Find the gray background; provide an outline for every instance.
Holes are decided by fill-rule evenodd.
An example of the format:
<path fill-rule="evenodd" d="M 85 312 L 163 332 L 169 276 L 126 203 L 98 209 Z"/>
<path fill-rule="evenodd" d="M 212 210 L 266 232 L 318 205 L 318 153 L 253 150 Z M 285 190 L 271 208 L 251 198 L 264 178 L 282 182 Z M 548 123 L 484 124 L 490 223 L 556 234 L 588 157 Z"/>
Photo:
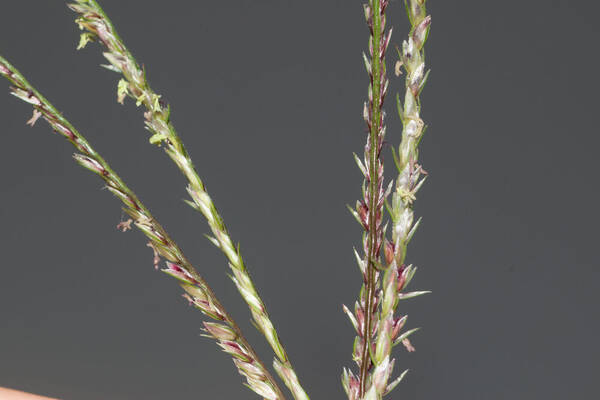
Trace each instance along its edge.
<path fill-rule="evenodd" d="M 434 20 L 427 52 L 432 74 L 423 96 L 423 118 L 431 125 L 422 143 L 422 162 L 431 175 L 418 200 L 417 213 L 425 219 L 410 248 L 409 261 L 421 266 L 412 287 L 432 290 L 434 294 L 402 304 L 411 326 L 425 328 L 413 338 L 417 353 L 397 352 L 397 369 L 411 368 L 411 372 L 392 398 L 431 399 L 597 399 L 598 345 L 597 177 L 598 5 L 587 1 L 430 1 L 429 8 Z M 354 303 L 361 279 L 350 249 L 359 243 L 361 230 L 344 207 L 359 196 L 361 178 L 350 154 L 361 151 L 365 138 L 361 109 L 368 82 L 360 59 L 368 41 L 360 1 L 233 0 L 213 2 L 104 0 L 103 4 L 139 61 L 145 63 L 152 86 L 172 104 L 174 120 L 250 268 L 300 376 L 314 399 L 344 398 L 339 379 L 342 366 L 349 366 L 353 332 L 340 306 Z M 2 125 L 1 170 L 0 385 L 71 399 L 252 398 L 231 363 L 210 340 L 199 337 L 201 315 L 186 306 L 174 281 L 153 270 L 151 254 L 139 232 L 120 233 L 114 228 L 122 217 L 118 202 L 102 189 L 101 181 L 71 161 L 72 147 L 41 123 L 33 129 L 24 126 L 32 111 L 10 96 L 4 83 L 0 104 Z M 211 284 L 267 361 L 271 354 L 248 321 L 248 312 L 226 276 L 224 257 L 201 235 L 208 230 L 202 218 L 180 200 L 185 197 L 183 178 L 161 151 L 148 144 L 140 113 L 129 99 L 125 107 L 115 103 L 117 75 L 97 67 L 103 61 L 97 45 L 75 52 L 79 32 L 62 1 L 22 0 L 3 4 L 0 16 L 0 50 L 82 131 L 162 221 Z M 391 1 L 387 18 L 395 28 L 393 43 L 400 43 L 408 28 L 401 1 Z M 388 101 L 388 140 L 397 146 L 401 129 L 392 102 Z M 401 89 L 402 80 L 392 79 L 391 94 Z M 387 177 L 394 176 L 387 150 Z"/>

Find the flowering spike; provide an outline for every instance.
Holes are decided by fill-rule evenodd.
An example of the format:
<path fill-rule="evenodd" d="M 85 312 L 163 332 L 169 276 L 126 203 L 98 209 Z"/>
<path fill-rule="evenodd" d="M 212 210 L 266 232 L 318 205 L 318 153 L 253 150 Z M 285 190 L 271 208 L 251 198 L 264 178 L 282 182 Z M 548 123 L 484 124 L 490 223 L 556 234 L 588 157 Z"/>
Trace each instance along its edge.
<path fill-rule="evenodd" d="M 363 287 L 360 298 L 367 300 L 372 296 L 372 303 L 361 305 L 366 310 L 365 325 L 370 323 L 374 329 L 364 328 L 374 339 L 371 345 L 359 346 L 362 361 L 367 360 L 373 363 L 361 363 L 360 386 L 360 399 L 379 399 L 397 384 L 398 380 L 389 385 L 391 344 L 403 343 L 409 352 L 414 350 L 407 337 L 416 330 L 400 333 L 406 321 L 406 316 L 397 319 L 394 315 L 399 300 L 421 295 L 428 292 L 401 293 L 415 273 L 413 265 L 406 267 L 404 263 L 407 251 L 407 246 L 420 223 L 420 219 L 414 224 L 413 204 L 416 199 L 416 193 L 424 182 L 419 176 L 425 173 L 417 163 L 419 144 L 426 126 L 420 117 L 421 104 L 419 97 L 427 79 L 425 68 L 423 46 L 427 38 L 431 19 L 425 13 L 425 0 L 406 0 L 407 11 L 411 25 L 411 31 L 399 50 L 399 60 L 396 64 L 395 76 L 400 76 L 405 69 L 406 90 L 403 104 L 397 95 L 397 108 L 403 127 L 402 138 L 399 149 L 392 152 L 398 173 L 394 188 L 390 186 L 384 192 L 382 183 L 383 169 L 380 160 L 369 159 L 365 164 L 370 175 L 365 197 L 376 193 L 377 204 L 364 200 L 369 212 L 375 211 L 374 218 L 368 217 L 369 236 L 363 243 L 370 267 L 383 272 L 382 288 L 371 286 L 372 280 L 366 279 L 365 287 L 375 289 L 370 292 Z M 370 0 L 370 6 L 373 10 L 369 24 L 371 35 L 369 43 L 370 64 L 372 71 L 372 85 L 369 89 L 368 113 L 364 112 L 371 135 L 378 134 L 377 139 L 369 142 L 366 151 L 376 151 L 379 158 L 385 134 L 383 103 L 390 83 L 385 74 L 385 65 L 378 65 L 379 60 L 383 63 L 390 40 L 391 30 L 384 34 L 385 16 L 381 15 L 387 6 L 387 0 Z M 391 240 L 383 239 L 375 243 L 370 235 L 374 232 L 381 232 L 382 221 L 379 212 L 380 205 L 386 205 L 391 221 Z M 378 256 L 382 247 L 385 265 L 381 265 Z M 378 313 L 374 321 L 370 320 L 369 312 Z"/>
<path fill-rule="evenodd" d="M 82 135 L 40 94 L 28 82 L 10 63 L 0 56 L 0 74 L 14 84 L 13 94 L 35 107 L 56 132 L 58 132 L 71 142 L 81 153 L 74 155 L 75 160 L 84 167 L 98 174 L 105 182 L 108 189 L 123 202 L 125 212 L 133 218 L 136 227 L 150 239 L 150 245 L 154 252 L 154 262 L 157 266 L 161 256 L 169 260 L 164 271 L 179 280 L 186 291 L 188 300 L 206 315 L 222 323 L 205 326 L 209 334 L 217 339 L 222 348 L 245 363 L 250 363 L 264 373 L 259 381 L 247 376 L 248 385 L 255 391 L 259 391 L 274 400 L 283 400 L 284 397 L 273 378 L 260 361 L 253 350 L 242 336 L 239 328 L 233 319 L 226 312 L 210 288 L 183 255 L 180 249 L 137 197 L 114 172 L 102 157 L 93 149 Z M 93 22 L 82 21 L 82 26 L 86 27 Z M 96 4 L 95 1 L 84 5 Z M 119 61 L 115 57 L 113 61 Z"/>
<path fill-rule="evenodd" d="M 97 36 L 105 48 L 104 56 L 113 67 L 112 69 L 120 72 L 128 85 L 122 84 L 118 96 L 118 101 L 129 95 L 136 99 L 136 105 L 145 107 L 144 118 L 147 129 L 151 132 L 150 143 L 163 146 L 167 154 L 187 178 L 189 191 L 196 209 L 206 218 L 214 237 L 218 241 L 220 249 L 227 258 L 228 264 L 235 276 L 238 290 L 251 309 L 253 318 L 278 358 L 286 368 L 291 368 L 290 361 L 279 340 L 277 333 L 249 275 L 240 254 L 236 249 L 223 221 L 202 182 L 182 141 L 170 120 L 170 108 L 161 100 L 161 96 L 153 91 L 148 82 L 146 75 L 146 69 L 138 64 L 117 33 L 115 27 L 95 0 L 77 0 L 76 4 L 80 6 L 71 8 L 80 15 L 77 21 L 80 27 Z"/>

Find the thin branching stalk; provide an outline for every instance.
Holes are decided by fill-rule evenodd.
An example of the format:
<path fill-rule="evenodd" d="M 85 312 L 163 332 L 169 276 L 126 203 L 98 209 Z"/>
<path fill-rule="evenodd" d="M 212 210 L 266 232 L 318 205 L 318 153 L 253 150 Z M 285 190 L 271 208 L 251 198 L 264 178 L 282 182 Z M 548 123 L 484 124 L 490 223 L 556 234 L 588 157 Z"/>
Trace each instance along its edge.
<path fill-rule="evenodd" d="M 146 127 L 151 133 L 150 143 L 164 146 L 166 152 L 188 180 L 187 190 L 192 200 L 186 202 L 204 215 L 213 234 L 209 239 L 224 253 L 233 274 L 231 278 L 250 309 L 254 322 L 258 329 L 265 337 L 275 354 L 274 367 L 293 394 L 296 400 L 309 400 L 300 384 L 286 352 L 282 345 L 264 304 L 253 283 L 241 255 L 239 246 L 235 246 L 228 232 L 225 224 L 196 170 L 182 140 L 179 136 L 170 120 L 170 107 L 161 100 L 161 96 L 152 90 L 146 78 L 146 71 L 141 68 L 123 42 L 110 20 L 95 0 L 77 0 L 77 4 L 70 4 L 69 7 L 80 15 L 76 22 L 86 31 L 81 36 L 79 48 L 83 48 L 88 41 L 99 40 L 106 48 L 104 55 L 110 64 L 108 68 L 122 74 L 117 90 L 117 99 L 121 104 L 127 96 L 135 99 L 137 106 L 142 105 L 147 109 L 144 114 Z"/>
<path fill-rule="evenodd" d="M 425 0 L 405 0 L 411 28 L 408 38 L 398 52 L 400 59 L 396 66 L 396 74 L 400 75 L 402 69 L 406 70 L 406 94 L 403 108 L 398 97 L 398 109 L 403 125 L 402 138 L 398 153 L 394 152 L 394 159 L 399 172 L 390 205 L 386 201 L 392 185 L 382 193 L 382 182 L 374 183 L 372 168 L 377 160 L 366 150 L 365 165 L 356 156 L 358 165 L 366 176 L 367 198 L 358 204 L 354 214 L 369 235 L 366 239 L 365 255 L 373 255 L 368 259 L 356 257 L 365 277 L 360 302 L 356 303 L 354 315 L 348 308 L 344 307 L 359 335 L 355 343 L 354 357 L 360 367 L 359 375 L 355 376 L 351 371 L 345 369 L 342 378 L 343 385 L 350 399 L 378 400 L 390 392 L 402 381 L 408 370 L 390 383 L 395 361 L 391 356 L 392 347 L 401 343 L 410 351 L 415 351 L 408 338 L 419 328 L 401 332 L 407 320 L 407 315 L 394 317 L 399 300 L 411 298 L 427 293 L 427 291 L 403 292 L 415 273 L 416 267 L 404 265 L 408 245 L 420 222 L 413 223 L 413 204 L 417 192 L 423 183 L 426 173 L 418 163 L 418 145 L 424 131 L 424 124 L 420 117 L 420 93 L 428 77 L 424 70 L 424 54 L 423 47 L 428 35 L 431 18 L 426 15 Z M 388 83 L 385 74 L 385 48 L 390 38 L 381 34 L 385 24 L 386 1 L 374 0 L 365 8 L 367 19 L 371 30 L 370 58 L 364 60 L 372 82 L 369 94 L 370 103 L 365 113 L 370 135 L 368 145 L 378 142 L 381 150 L 381 143 L 374 139 L 374 133 L 378 132 L 382 141 L 384 135 L 382 103 Z M 374 189 L 378 190 L 377 201 L 386 202 L 392 225 L 392 241 L 384 239 L 386 228 L 381 229 L 381 220 L 375 218 L 375 229 L 371 229 L 374 216 L 378 218 L 381 207 L 372 212 Z M 384 240 L 384 267 L 379 262 L 379 246 L 372 248 L 370 244 L 382 245 L 375 240 Z M 379 270 L 383 271 L 382 287 L 380 290 L 377 279 Z M 377 178 L 382 179 L 383 167 L 379 166 Z M 373 105 L 380 94 L 379 109 Z M 380 49 L 371 43 L 377 43 L 377 37 L 380 41 Z M 378 86 L 374 77 L 380 76 Z M 380 54 L 379 60 L 372 55 Z M 378 128 L 374 128 L 375 123 L 381 124 Z M 380 117 L 374 120 L 373 115 Z"/>
<path fill-rule="evenodd" d="M 407 39 L 398 50 L 399 59 L 395 69 L 396 77 L 405 72 L 406 89 L 403 103 L 397 96 L 397 108 L 403 126 L 401 142 L 397 151 L 392 150 L 399 177 L 384 189 L 383 164 L 381 154 L 386 132 L 383 106 L 389 83 L 386 73 L 386 53 L 391 37 L 391 29 L 386 30 L 386 10 L 390 0 L 367 0 L 364 10 L 370 34 L 368 55 L 363 55 L 370 82 L 363 113 L 367 128 L 367 137 L 362 160 L 355 155 L 356 162 L 364 177 L 361 199 L 351 211 L 364 230 L 362 240 L 363 254 L 355 253 L 363 278 L 363 284 L 353 312 L 343 306 L 357 333 L 353 349 L 353 359 L 359 368 L 356 374 L 345 368 L 342 377 L 342 384 L 350 400 L 381 400 L 401 382 L 408 369 L 390 383 L 395 362 L 391 350 L 401 343 L 409 352 L 414 350 L 409 338 L 418 328 L 403 331 L 408 315 L 396 316 L 399 301 L 430 293 L 426 291 L 405 291 L 417 268 L 406 264 L 407 247 L 420 223 L 414 220 L 413 206 L 417 194 L 428 174 L 418 162 L 419 145 L 426 127 L 420 116 L 421 106 L 420 95 L 426 82 L 424 45 L 428 37 L 431 21 L 425 10 L 425 0 L 404 0 L 411 28 Z M 68 6 L 79 14 L 76 21 L 84 32 L 81 36 L 78 49 L 85 47 L 88 42 L 98 40 L 106 49 L 104 55 L 110 64 L 103 66 L 123 75 L 117 86 L 117 101 L 121 103 L 128 97 L 134 98 L 137 106 L 144 105 L 145 126 L 151 132 L 150 143 L 161 146 L 188 180 L 187 190 L 192 200 L 186 202 L 205 216 L 212 232 L 209 238 L 226 256 L 235 285 L 249 307 L 255 324 L 275 353 L 274 368 L 297 400 L 309 400 L 299 381 L 240 254 L 239 246 L 235 246 L 220 215 L 211 199 L 170 119 L 170 108 L 148 84 L 145 69 L 139 66 L 96 0 L 76 0 Z M 73 156 L 80 165 L 99 175 L 106 182 L 106 188 L 121 200 L 130 219 L 117 227 L 127 231 L 133 223 L 149 239 L 148 246 L 153 250 L 155 268 L 164 260 L 167 266 L 161 270 L 177 279 L 185 292 L 184 296 L 190 303 L 214 321 L 203 321 L 205 336 L 215 339 L 220 347 L 231 356 L 240 374 L 246 378 L 247 386 L 266 400 L 285 400 L 280 387 L 244 337 L 238 325 L 226 311 L 206 282 L 185 257 L 181 250 L 136 196 L 85 139 L 10 63 L 0 56 L 0 74 L 13 83 L 12 94 L 33 106 L 33 117 L 26 123 L 33 126 L 40 117 L 45 119 L 55 131 L 65 137 L 79 151 Z M 383 219 L 384 204 L 387 209 L 392 232 L 388 240 Z"/>
<path fill-rule="evenodd" d="M 363 162 L 355 155 L 356 161 L 365 178 L 363 186 L 363 198 L 352 212 L 365 231 L 363 238 L 363 257 L 357 256 L 364 282 L 355 309 L 356 317 L 352 316 L 349 310 L 345 309 L 354 324 L 358 334 L 354 344 L 353 357 L 359 368 L 358 379 L 350 372 L 345 370 L 343 378 L 344 386 L 351 400 L 362 398 L 366 392 L 373 363 L 372 349 L 373 339 L 377 329 L 375 317 L 379 299 L 378 292 L 379 288 L 380 252 L 383 235 L 382 219 L 383 207 L 387 192 L 383 190 L 383 165 L 380 158 L 385 133 L 383 105 L 389 82 L 386 76 L 385 54 L 391 37 L 391 29 L 386 32 L 385 26 L 386 20 L 385 13 L 389 0 L 371 0 L 364 8 L 366 21 L 370 32 L 369 55 L 364 55 L 365 65 L 370 78 L 367 101 L 364 106 L 364 116 L 368 133 Z"/>
<path fill-rule="evenodd" d="M 365 399 L 380 399 L 394 389 L 402 380 L 408 371 L 406 370 L 390 383 L 395 361 L 391 356 L 392 348 L 401 343 L 411 353 L 414 349 L 408 337 L 419 329 L 417 328 L 401 332 L 407 320 L 407 314 L 395 318 L 395 313 L 400 300 L 408 299 L 428 293 L 428 291 L 403 292 L 417 269 L 411 265 L 405 265 L 407 246 L 419 225 L 419 221 L 414 223 L 413 203 L 416 199 L 416 194 L 426 178 L 426 173 L 418 163 L 418 145 L 424 130 L 424 124 L 420 117 L 420 95 L 429 74 L 425 72 L 424 52 L 423 47 L 428 35 L 431 22 L 431 17 L 426 15 L 425 0 L 407 0 L 406 5 L 411 28 L 408 38 L 403 42 L 402 50 L 398 50 L 399 60 L 396 66 L 396 74 L 400 75 L 402 68 L 406 71 L 406 91 L 403 108 L 398 95 L 397 100 L 399 115 L 403 125 L 402 137 L 398 152 L 394 152 L 394 159 L 399 173 L 388 207 L 392 228 L 392 240 L 384 240 L 384 258 L 386 267 L 382 281 L 381 307 L 377 321 L 378 329 L 375 345 L 374 369 L 370 388 Z"/>
<path fill-rule="evenodd" d="M 43 117 L 56 132 L 65 137 L 78 151 L 73 157 L 79 164 L 97 174 L 105 181 L 107 188 L 124 203 L 124 211 L 130 216 L 137 227 L 150 241 L 148 245 L 154 250 L 155 256 L 154 262 L 157 269 L 162 256 L 166 261 L 167 266 L 163 271 L 179 280 L 190 303 L 216 322 L 204 322 L 206 335 L 217 340 L 220 347 L 231 356 L 240 373 L 247 379 L 247 386 L 265 399 L 274 400 L 284 400 L 285 398 L 276 382 L 242 334 L 240 328 L 224 308 L 212 290 L 201 276 L 184 256 L 180 249 L 163 228 L 154 218 L 150 212 L 105 161 L 90 145 L 82 135 L 7 61 L 0 56 L 0 74 L 9 80 L 14 85 L 11 89 L 13 95 L 32 105 L 34 109 L 34 116 L 27 122 L 32 126 L 38 118 Z"/>

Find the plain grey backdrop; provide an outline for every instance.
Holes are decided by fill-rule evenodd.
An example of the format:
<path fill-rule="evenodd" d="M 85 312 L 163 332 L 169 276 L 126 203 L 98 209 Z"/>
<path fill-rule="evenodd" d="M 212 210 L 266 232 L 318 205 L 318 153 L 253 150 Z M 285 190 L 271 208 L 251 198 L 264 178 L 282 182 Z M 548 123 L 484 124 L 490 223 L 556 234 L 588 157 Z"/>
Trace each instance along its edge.
<path fill-rule="evenodd" d="M 432 29 L 426 55 L 432 74 L 423 95 L 423 117 L 430 126 L 422 143 L 422 164 L 431 174 L 418 199 L 416 212 L 425 218 L 409 250 L 409 261 L 420 266 L 412 288 L 433 290 L 433 294 L 401 304 L 411 327 L 424 327 L 413 339 L 417 352 L 397 351 L 397 370 L 412 370 L 391 398 L 432 399 L 597 399 L 599 362 L 598 161 L 598 4 L 586 1 L 429 1 Z M 145 64 L 151 84 L 171 105 L 175 124 L 243 254 L 301 378 L 313 399 L 341 399 L 340 368 L 349 365 L 354 333 L 340 307 L 356 299 L 361 280 L 351 248 L 359 244 L 361 231 L 344 206 L 359 198 L 361 179 L 351 154 L 362 151 L 366 135 L 361 113 L 368 85 L 360 54 L 368 46 L 361 1 L 229 0 L 212 2 L 104 0 L 102 4 L 137 59 Z M 200 337 L 201 314 L 187 307 L 175 282 L 152 268 L 152 255 L 139 232 L 120 233 L 115 227 L 123 217 L 118 201 L 103 189 L 100 180 L 71 161 L 72 147 L 43 123 L 29 129 L 30 108 L 9 95 L 5 81 L 1 84 L 0 208 L 2 267 L 0 275 L 0 385 L 73 400 L 129 399 L 252 398 L 230 361 L 210 340 Z M 116 103 L 117 75 L 98 67 L 103 61 L 98 44 L 76 52 L 79 31 L 63 1 L 20 0 L 3 3 L 0 13 L 0 51 L 78 127 L 155 213 L 222 298 L 267 361 L 271 354 L 249 322 L 248 312 L 227 277 L 224 257 L 202 236 L 208 229 L 201 216 L 183 203 L 185 181 L 161 150 L 149 145 L 141 113 L 129 99 L 124 107 Z M 399 44 L 409 29 L 401 0 L 391 0 L 387 19 L 394 27 L 393 44 Z M 404 82 L 393 77 L 388 106 L 388 142 L 397 146 L 401 129 L 392 99 Z M 385 152 L 388 179 L 394 175 L 389 148 Z"/>

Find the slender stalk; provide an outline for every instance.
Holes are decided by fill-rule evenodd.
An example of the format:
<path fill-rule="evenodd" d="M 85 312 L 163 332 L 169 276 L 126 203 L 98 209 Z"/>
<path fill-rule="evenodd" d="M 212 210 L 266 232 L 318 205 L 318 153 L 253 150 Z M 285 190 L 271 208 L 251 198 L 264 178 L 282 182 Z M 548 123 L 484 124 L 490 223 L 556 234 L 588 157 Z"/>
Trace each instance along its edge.
<path fill-rule="evenodd" d="M 364 116 L 368 131 L 367 142 L 365 146 L 364 163 L 355 155 L 357 163 L 366 178 L 363 187 L 363 200 L 358 202 L 355 210 L 351 210 L 364 229 L 363 244 L 364 258 L 359 260 L 359 265 L 363 274 L 364 283 L 361 289 L 360 298 L 355 307 L 356 317 L 352 316 L 358 335 L 354 346 L 353 357 L 359 367 L 359 376 L 350 378 L 349 371 L 344 372 L 344 385 L 351 400 L 362 398 L 365 394 L 373 364 L 372 349 L 373 338 L 376 332 L 375 315 L 378 305 L 380 252 L 383 235 L 382 220 L 383 205 L 387 194 L 383 189 L 383 166 L 380 157 L 385 131 L 383 105 L 388 86 L 388 80 L 386 76 L 385 56 L 391 35 L 391 30 L 385 32 L 385 12 L 389 0 L 370 0 L 369 4 L 364 6 L 366 20 L 370 31 L 369 56 L 364 56 L 366 68 L 370 77 L 368 101 L 365 105 Z M 349 309 L 344 310 L 351 315 Z"/>
<path fill-rule="evenodd" d="M 391 356 L 392 347 L 401 343 L 410 352 L 415 350 L 408 337 L 419 328 L 401 332 L 408 316 L 394 317 L 399 300 L 411 298 L 428 293 L 427 291 L 403 292 L 417 269 L 411 265 L 405 265 L 407 247 L 420 222 L 413 223 L 413 205 L 417 192 L 426 178 L 424 169 L 418 163 L 418 145 L 424 130 L 424 124 L 420 117 L 420 93 L 428 77 L 424 70 L 424 54 L 423 47 L 428 35 L 431 19 L 426 13 L 424 0 L 407 0 L 406 4 L 411 28 L 408 39 L 403 42 L 402 50 L 398 52 L 400 59 L 397 64 L 396 73 L 400 75 L 402 67 L 406 72 L 406 92 L 403 108 L 398 97 L 398 108 L 403 127 L 402 138 L 398 152 L 393 154 L 399 174 L 391 199 L 391 204 L 388 208 L 392 226 L 392 241 L 385 240 L 384 251 L 386 268 L 384 273 L 381 306 L 377 321 L 378 329 L 375 346 L 374 367 L 372 379 L 367 398 L 380 399 L 396 387 L 409 370 L 405 370 L 395 381 L 388 383 L 396 361 Z"/>
<path fill-rule="evenodd" d="M 155 250 L 155 267 L 163 256 L 166 260 L 167 267 L 163 271 L 179 280 L 181 285 L 187 293 L 187 297 L 192 305 L 217 322 L 204 322 L 205 330 L 208 336 L 217 340 L 220 347 L 232 357 L 239 371 L 247 380 L 247 386 L 265 399 L 274 400 L 284 400 L 285 398 L 276 382 L 242 334 L 241 329 L 226 311 L 206 282 L 185 257 L 180 249 L 163 228 L 154 218 L 150 212 L 107 163 L 90 145 L 87 141 L 62 115 L 53 105 L 49 102 L 6 60 L 0 56 L 0 74 L 13 83 L 12 94 L 33 106 L 35 115 L 28 123 L 33 125 L 39 117 L 43 117 L 56 132 L 64 136 L 79 152 L 74 155 L 75 160 L 82 166 L 99 175 L 106 183 L 108 189 L 123 202 L 125 212 L 130 215 L 138 229 L 150 239 L 149 245 Z"/>
<path fill-rule="evenodd" d="M 371 348 L 371 335 L 373 331 L 373 319 L 377 283 L 376 278 L 376 268 L 374 262 L 379 260 L 379 250 L 382 234 L 380 227 L 381 219 L 382 205 L 377 205 L 383 182 L 383 166 L 379 159 L 379 153 L 381 149 L 379 145 L 379 137 L 382 132 L 382 106 L 381 79 L 385 79 L 385 65 L 382 58 L 382 22 L 385 23 L 381 0 L 371 1 L 372 13 L 370 20 L 371 37 L 370 50 L 372 72 L 371 79 L 370 113 L 372 117 L 370 126 L 369 145 L 366 151 L 368 155 L 369 188 L 368 193 L 368 216 L 369 222 L 367 255 L 368 259 L 367 268 L 367 289 L 365 311 L 365 323 L 363 334 L 366 350 Z M 359 394 L 363 396 L 366 390 L 367 376 L 372 363 L 369 351 L 364 351 L 361 362 L 360 369 L 361 385 Z"/>
<path fill-rule="evenodd" d="M 274 367 L 293 394 L 296 400 L 309 400 L 300 384 L 287 354 L 270 319 L 265 305 L 257 291 L 242 258 L 239 248 L 235 246 L 228 232 L 223 219 L 217 210 L 194 166 L 185 146 L 170 120 L 170 107 L 160 100 L 161 96 L 152 90 L 146 78 L 145 70 L 141 68 L 120 37 L 110 20 L 95 0 L 77 0 L 76 4 L 70 4 L 69 7 L 80 15 L 77 22 L 81 28 L 87 31 L 81 35 L 80 48 L 88 42 L 97 39 L 108 49 L 104 55 L 111 65 L 107 67 L 122 74 L 123 78 L 118 85 L 117 100 L 122 103 L 126 96 L 134 98 L 138 106 L 143 104 L 147 111 L 144 113 L 146 127 L 152 134 L 149 142 L 162 146 L 187 179 L 189 184 L 187 190 L 193 200 L 186 202 L 204 215 L 213 234 L 209 239 L 223 252 L 233 273 L 232 279 L 240 293 L 249 307 L 256 326 L 265 337 L 277 357 L 274 361 Z"/>
<path fill-rule="evenodd" d="M 413 224 L 413 213 L 412 206 L 416 193 L 424 181 L 420 177 L 427 174 L 418 163 L 418 144 L 424 130 L 424 122 L 419 118 L 420 104 L 419 95 L 426 81 L 423 46 L 427 38 L 431 19 L 426 14 L 424 0 L 405 0 L 411 28 L 408 40 L 404 42 L 396 72 L 399 76 L 403 67 L 406 71 L 406 92 L 404 109 L 398 99 L 398 107 L 403 126 L 402 138 L 398 154 L 393 154 L 399 173 L 391 203 L 388 207 L 392 226 L 392 241 L 384 239 L 386 228 L 381 229 L 381 216 L 382 206 L 392 189 L 392 181 L 386 192 L 382 191 L 383 169 L 379 157 L 385 130 L 383 123 L 384 114 L 382 107 L 388 83 L 385 73 L 385 53 L 391 33 L 384 36 L 386 0 L 371 0 L 369 5 L 365 6 L 365 13 L 371 34 L 370 58 L 365 57 L 366 67 L 371 77 L 369 104 L 365 106 L 365 117 L 369 130 L 364 164 L 356 157 L 359 167 L 365 176 L 365 199 L 357 204 L 356 210 L 350 210 L 367 231 L 363 241 L 365 256 L 362 260 L 357 253 L 357 259 L 364 276 L 364 284 L 353 314 L 348 308 L 344 308 L 358 333 L 354 348 L 354 358 L 360 368 L 358 377 L 348 370 L 344 370 L 342 382 L 350 400 L 379 400 L 397 386 L 409 370 L 404 371 L 396 380 L 389 382 L 396 361 L 391 357 L 391 349 L 402 342 L 409 352 L 414 350 L 408 338 L 417 328 L 402 332 L 408 316 L 394 317 L 399 300 L 415 297 L 429 292 L 403 292 L 417 269 L 404 264 L 408 244 L 418 226 L 418 222 Z M 380 247 L 384 240 L 384 265 L 380 265 Z M 384 274 L 380 290 L 378 276 L 381 270 Z"/>
<path fill-rule="evenodd" d="M 394 160 L 399 173 L 388 210 L 392 221 L 392 241 L 385 244 L 386 263 L 390 281 L 395 281 L 396 290 L 389 293 L 397 293 L 398 299 L 412 298 L 429 292 L 425 291 L 402 293 L 414 275 L 416 268 L 411 265 L 405 265 L 406 254 L 408 245 L 420 223 L 420 219 L 414 222 L 414 203 L 417 193 L 427 178 L 427 173 L 418 162 L 419 151 L 418 146 L 426 128 L 420 116 L 421 105 L 420 94 L 428 78 L 429 71 L 425 72 L 425 60 L 424 45 L 428 37 L 432 17 L 426 14 L 425 0 L 406 0 L 407 11 L 411 27 L 407 40 L 403 42 L 402 49 L 398 49 L 397 75 L 401 73 L 400 67 L 406 71 L 405 83 L 406 87 L 403 106 L 398 95 L 397 100 L 398 112 L 403 125 L 402 138 L 398 151 L 394 153 Z M 389 312 L 382 312 L 380 321 L 393 315 L 397 302 L 389 301 Z M 405 340 L 405 345 L 409 350 L 413 347 L 407 342 L 407 335 L 403 335 L 401 340 Z M 401 341 L 394 338 L 396 345 Z"/>

